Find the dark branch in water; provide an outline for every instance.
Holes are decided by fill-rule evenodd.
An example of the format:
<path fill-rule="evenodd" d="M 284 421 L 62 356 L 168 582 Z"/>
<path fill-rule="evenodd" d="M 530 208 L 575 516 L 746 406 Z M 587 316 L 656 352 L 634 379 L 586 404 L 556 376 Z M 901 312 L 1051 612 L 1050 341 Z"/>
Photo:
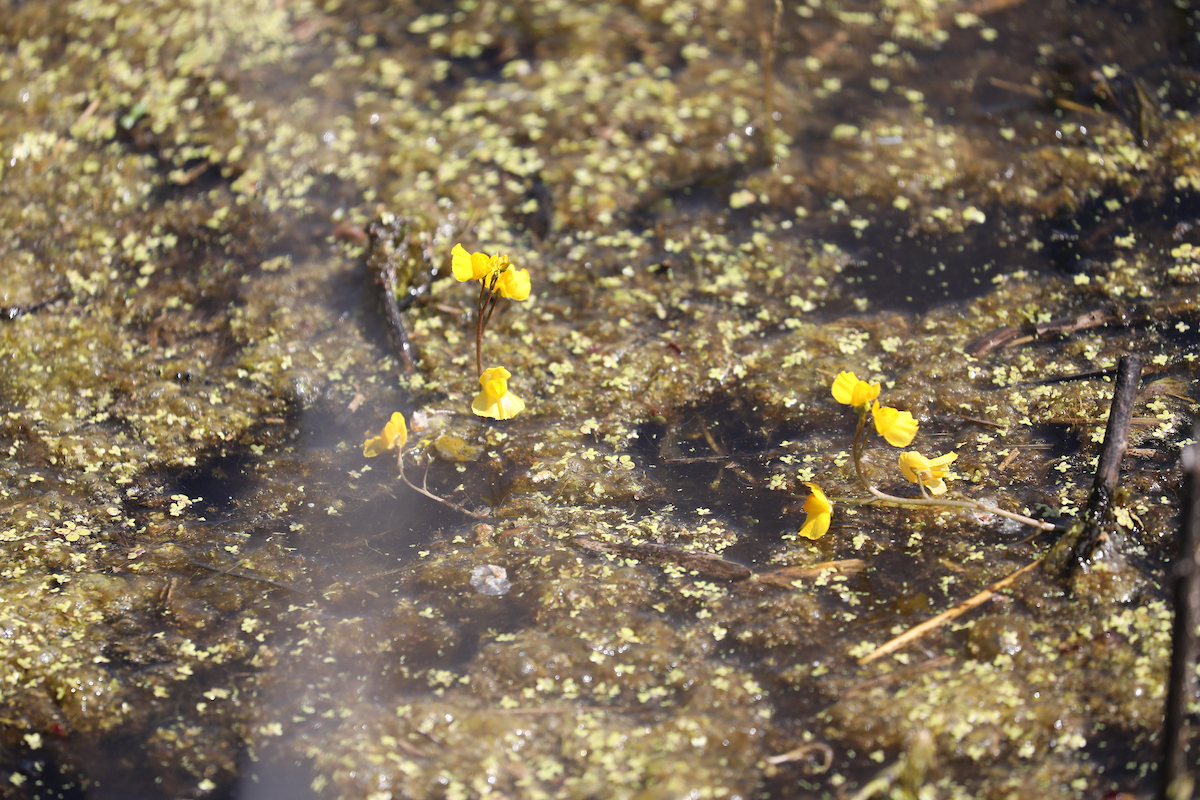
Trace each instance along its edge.
<path fill-rule="evenodd" d="M 577 536 L 571 541 L 587 550 L 632 558 L 657 566 L 676 565 L 697 573 L 703 578 L 740 581 L 750 578 L 753 573 L 748 567 L 712 554 L 686 550 L 658 544 L 637 544 L 621 542 L 603 542 L 589 537 Z"/>
<path fill-rule="evenodd" d="M 25 305 L 0 306 L 0 319 L 5 320 L 12 320 L 27 314 L 33 313 L 54 303 L 67 296 L 67 291 L 60 291 L 48 299 L 39 302 Z"/>
<path fill-rule="evenodd" d="M 966 347 L 967 354 L 978 359 L 997 349 L 1024 344 L 1057 335 L 1066 335 L 1079 331 L 1112 325 L 1126 327 L 1156 323 L 1167 323 L 1173 320 L 1195 319 L 1200 306 L 1194 297 L 1184 297 L 1153 305 L 1144 305 L 1128 311 L 1115 307 L 1097 309 L 1080 314 L 1062 317 L 1041 324 L 1019 327 L 1007 326 L 993 331 Z"/>
<path fill-rule="evenodd" d="M 1103 532 L 1103 528 L 1109 518 L 1112 498 L 1120 475 L 1120 465 L 1128 444 L 1128 433 L 1142 370 L 1141 358 L 1127 354 L 1120 359 L 1104 442 L 1092 487 L 1082 520 L 1071 527 L 1046 556 L 1045 569 L 1052 574 L 1065 577 L 1090 558 Z"/>
<path fill-rule="evenodd" d="M 1158 795 L 1159 800 L 1178 800 L 1192 797 L 1194 780 L 1187 764 L 1186 754 L 1189 737 L 1186 722 L 1188 705 L 1195 695 L 1195 664 L 1200 651 L 1197 640 L 1197 626 L 1200 622 L 1200 491 L 1200 445 L 1193 444 L 1184 452 L 1184 466 L 1187 477 L 1187 495 L 1180 523 L 1181 548 L 1175 562 L 1172 578 L 1175 609 L 1173 628 L 1173 650 L 1165 708 L 1163 772 Z M 1200 435 L 1199 427 L 1195 435 Z"/>
<path fill-rule="evenodd" d="M 372 222 L 368 229 L 367 266 L 377 295 L 390 344 L 401 361 L 404 371 L 410 373 L 415 370 L 416 357 L 405 327 L 401 313 L 415 298 L 422 289 L 417 285 L 428 273 L 428 255 L 415 239 L 416 233 L 411 220 L 396 218 L 389 223 L 381 221 Z"/>

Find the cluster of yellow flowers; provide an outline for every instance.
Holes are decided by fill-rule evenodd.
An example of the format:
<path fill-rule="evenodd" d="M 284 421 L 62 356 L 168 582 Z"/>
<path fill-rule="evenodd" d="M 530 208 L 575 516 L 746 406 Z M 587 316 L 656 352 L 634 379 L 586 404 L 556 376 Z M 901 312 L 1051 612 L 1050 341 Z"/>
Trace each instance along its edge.
<path fill-rule="evenodd" d="M 503 297 L 519 301 L 527 299 L 530 293 L 531 283 L 528 270 L 514 268 L 505 253 L 489 256 L 481 252 L 470 253 L 459 243 L 452 250 L 452 270 L 456 279 L 461 282 L 477 280 L 489 289 Z"/>
<path fill-rule="evenodd" d="M 482 336 L 500 297 L 520 302 L 528 298 L 532 286 L 528 270 L 515 268 L 504 254 L 488 255 L 480 252 L 470 253 L 459 243 L 452 250 L 452 269 L 454 277 L 461 282 L 476 280 L 481 286 L 476 315 L 476 362 L 481 390 L 471 404 L 472 412 L 479 416 L 503 420 L 512 418 L 525 408 L 525 402 L 508 391 L 507 381 L 512 375 L 505 367 L 492 367 L 484 370 L 482 364 Z"/>
<path fill-rule="evenodd" d="M 479 416 L 503 420 L 512 418 L 525 409 L 525 402 L 509 391 L 507 381 L 512 375 L 504 366 L 482 369 L 482 337 L 499 298 L 521 301 L 528 298 L 532 286 L 528 270 L 514 268 L 507 255 L 499 254 L 489 256 L 483 253 L 470 253 L 459 243 L 452 250 L 452 272 L 459 282 L 478 280 L 481 287 L 476 319 L 476 360 L 481 390 L 472 401 L 471 411 Z M 363 457 L 375 457 L 387 451 L 403 447 L 407 441 L 407 427 L 403 416 L 396 411 L 378 436 L 367 438 L 363 446 Z"/>
<path fill-rule="evenodd" d="M 881 405 L 876 399 L 881 391 L 878 383 L 868 383 L 859 379 L 851 372 L 841 372 L 836 378 L 832 386 L 832 396 L 840 403 L 862 409 L 873 403 L 870 407 L 876 430 L 889 444 L 898 447 L 906 447 L 911 443 L 918 429 L 918 423 L 910 412 Z"/>
<path fill-rule="evenodd" d="M 862 381 L 852 372 L 843 371 L 836 376 L 831 388 L 832 395 L 837 402 L 856 408 L 861 418 L 854 442 L 854 461 L 860 479 L 873 494 L 877 494 L 863 476 L 860 458 L 862 432 L 868 411 L 871 415 L 876 432 L 890 445 L 903 448 L 911 444 L 920 426 L 910 412 L 882 405 L 877 400 L 880 393 L 880 384 Z M 901 473 L 909 480 L 919 486 L 923 495 L 942 496 L 947 490 L 945 479 L 949 471 L 947 466 L 957 458 L 957 454 L 952 452 L 929 459 L 916 451 L 906 451 L 900 455 L 898 462 Z M 829 528 L 833 506 L 823 491 L 813 483 L 806 483 L 812 493 L 805 503 L 806 520 L 799 532 L 800 536 L 814 540 L 823 536 Z"/>

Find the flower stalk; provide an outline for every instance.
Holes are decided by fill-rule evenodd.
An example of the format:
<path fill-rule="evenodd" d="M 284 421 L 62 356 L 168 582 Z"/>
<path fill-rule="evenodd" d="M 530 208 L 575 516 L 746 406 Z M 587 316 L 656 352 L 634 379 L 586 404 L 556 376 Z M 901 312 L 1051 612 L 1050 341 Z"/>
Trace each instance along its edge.
<path fill-rule="evenodd" d="M 378 436 L 372 437 L 364 441 L 363 456 L 367 458 L 373 458 L 393 449 L 397 451 L 396 463 L 399 477 L 410 489 L 431 499 L 469 516 L 479 519 L 488 518 L 487 514 L 473 511 L 433 493 L 427 487 L 428 466 L 421 486 L 417 486 L 408 479 L 404 470 L 404 448 L 408 438 L 408 431 L 403 415 L 399 412 L 394 412 Z"/>
<path fill-rule="evenodd" d="M 881 491 L 870 482 L 862 462 L 862 456 L 865 445 L 865 433 L 867 410 L 864 406 L 859 408 L 859 417 L 852 448 L 852 459 L 859 482 L 880 504 L 905 507 L 943 507 L 973 510 L 998 515 L 1043 530 L 1055 530 L 1057 526 L 1053 524 L 999 508 L 987 503 L 971 499 L 959 500 L 930 497 L 926 494 L 927 488 L 923 478 L 917 481 L 923 494 L 921 499 L 900 497 Z"/>
<path fill-rule="evenodd" d="M 477 280 L 481 286 L 477 302 L 475 344 L 476 370 L 484 389 L 472 404 L 472 411 L 480 416 L 507 419 L 524 409 L 524 403 L 513 395 L 507 395 L 509 401 L 497 404 L 507 394 L 506 381 L 511 375 L 504 367 L 483 368 L 482 345 L 484 333 L 501 297 L 521 302 L 529 297 L 531 286 L 528 270 L 515 268 L 505 254 L 488 255 L 482 252 L 470 253 L 459 243 L 452 249 L 452 272 L 459 282 Z M 495 381 L 498 373 L 504 373 L 498 385 Z"/>

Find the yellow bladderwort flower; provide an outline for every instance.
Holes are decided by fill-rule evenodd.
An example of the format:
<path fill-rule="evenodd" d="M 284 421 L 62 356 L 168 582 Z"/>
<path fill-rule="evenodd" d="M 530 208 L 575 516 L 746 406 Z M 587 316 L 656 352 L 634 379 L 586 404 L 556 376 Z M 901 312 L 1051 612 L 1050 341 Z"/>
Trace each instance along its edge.
<path fill-rule="evenodd" d="M 850 405 L 857 408 L 869 403 L 879 395 L 881 386 L 877 383 L 870 383 L 858 379 L 855 373 L 843 371 L 835 379 L 832 385 L 832 394 L 836 401 L 840 403 Z"/>
<path fill-rule="evenodd" d="M 395 412 L 384 426 L 380 435 L 366 440 L 363 446 L 363 455 L 369 458 L 377 456 L 389 450 L 404 446 L 407 440 L 407 428 L 404 418 L 399 412 Z"/>
<path fill-rule="evenodd" d="M 498 255 L 489 256 L 482 252 L 470 253 L 460 244 L 456 244 L 452 251 L 452 270 L 456 280 L 462 282 L 472 280 L 484 281 L 494 274 L 505 271 L 510 265 L 507 255 Z"/>
<path fill-rule="evenodd" d="M 944 480 L 949 471 L 947 466 L 957 458 L 957 453 L 952 452 L 929 459 L 915 451 L 905 451 L 899 458 L 899 465 L 902 472 L 908 480 L 923 486 L 935 497 L 944 494 L 947 490 Z"/>
<path fill-rule="evenodd" d="M 509 268 L 500 272 L 495 285 L 495 290 L 500 296 L 517 301 L 523 301 L 529 297 L 531 286 L 528 270 L 522 269 Z"/>
<path fill-rule="evenodd" d="M 478 379 L 483 390 L 473 399 L 471 409 L 476 415 L 502 420 L 510 419 L 525 409 L 525 402 L 507 390 L 507 381 L 512 375 L 505 367 L 494 367 L 486 370 Z"/>
<path fill-rule="evenodd" d="M 821 489 L 815 483 L 804 483 L 811 490 L 811 494 L 805 502 L 803 508 L 808 516 L 799 532 L 799 536 L 812 540 L 818 539 L 825 535 L 830 525 L 833 505 Z"/>
<path fill-rule="evenodd" d="M 476 369 L 482 375 L 482 338 L 500 297 L 516 301 L 522 301 L 528 298 L 531 290 L 531 280 L 528 270 L 514 268 L 507 255 L 499 254 L 489 256 L 481 252 L 469 253 L 459 242 L 452 250 L 452 270 L 456 280 L 462 282 L 476 280 L 481 284 L 476 313 Z"/>
<path fill-rule="evenodd" d="M 889 444 L 899 447 L 906 447 L 911 443 L 918 429 L 918 423 L 910 412 L 880 405 L 876 400 L 872 410 L 876 430 Z"/>

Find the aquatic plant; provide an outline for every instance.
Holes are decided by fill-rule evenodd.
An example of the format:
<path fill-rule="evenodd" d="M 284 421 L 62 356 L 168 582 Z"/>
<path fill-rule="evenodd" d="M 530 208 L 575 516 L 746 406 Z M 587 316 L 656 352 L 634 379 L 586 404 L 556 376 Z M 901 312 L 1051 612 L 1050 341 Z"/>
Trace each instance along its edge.
<path fill-rule="evenodd" d="M 408 430 L 403 415 L 399 412 L 394 412 L 378 436 L 368 438 L 363 442 L 363 457 L 372 458 L 394 449 L 397 451 L 397 467 L 399 478 L 411 489 L 433 500 L 470 516 L 481 519 L 486 518 L 487 514 L 470 510 L 430 491 L 425 480 L 420 487 L 408 480 L 404 470 L 405 447 L 408 437 Z"/>
<path fill-rule="evenodd" d="M 974 499 L 949 499 L 941 497 L 947 490 L 945 479 L 949 474 L 948 465 L 957 458 L 957 453 L 951 452 L 929 459 L 914 451 L 907 451 L 898 458 L 901 472 L 920 487 L 922 498 L 907 498 L 885 493 L 871 483 L 862 462 L 867 416 L 871 414 L 876 432 L 892 446 L 907 447 L 915 438 L 919 425 L 910 412 L 882 405 L 878 402 L 879 385 L 861 381 L 853 372 L 840 372 L 830 387 L 834 398 L 840 403 L 853 406 L 858 414 L 858 422 L 853 440 L 852 455 L 855 471 L 861 485 L 874 499 L 867 502 L 896 506 L 936 506 L 974 510 L 1005 517 L 1042 530 L 1054 530 L 1053 524 L 1002 509 Z M 820 527 L 809 507 L 811 496 L 804 506 L 811 516 L 804 526 L 811 534 Z"/>
<path fill-rule="evenodd" d="M 377 456 L 387 451 L 397 448 L 403 448 L 407 441 L 407 427 L 403 415 L 396 411 L 383 428 L 380 435 L 366 440 L 363 446 L 363 456 L 369 458 Z"/>
<path fill-rule="evenodd" d="M 814 483 L 808 482 L 804 484 L 812 491 L 809 497 L 805 502 L 803 508 L 808 516 L 799 532 L 800 536 L 813 540 L 819 539 L 826 534 L 830 525 L 833 505 L 823 491 Z"/>
<path fill-rule="evenodd" d="M 927 491 L 934 496 L 940 496 L 947 491 L 944 479 L 949 473 L 948 467 L 957 457 L 957 453 L 951 452 L 930 459 L 915 451 L 906 451 L 899 457 L 898 462 L 902 473 L 910 481 L 919 485 L 923 494 Z"/>
<path fill-rule="evenodd" d="M 831 388 L 833 397 L 840 403 L 856 407 L 861 407 L 876 399 L 880 392 L 880 385 L 876 383 L 870 383 L 861 380 L 852 372 L 842 371 L 835 379 Z"/>
<path fill-rule="evenodd" d="M 876 400 L 871 410 L 876 430 L 889 444 L 898 447 L 906 447 L 911 443 L 918 430 L 918 423 L 909 411 L 902 411 L 894 408 L 883 406 Z"/>
<path fill-rule="evenodd" d="M 481 284 L 476 313 L 476 366 L 483 390 L 472 403 L 472 410 L 476 415 L 508 420 L 524 409 L 524 402 L 507 392 L 506 380 L 512 375 L 503 367 L 491 368 L 485 372 L 482 366 L 482 345 L 483 335 L 500 298 L 522 301 L 528 298 L 532 286 L 528 270 L 515 268 L 506 254 L 487 255 L 481 252 L 470 253 L 459 243 L 452 250 L 452 270 L 456 280 L 463 282 L 475 280 Z"/>
<path fill-rule="evenodd" d="M 492 367 L 482 373 L 478 379 L 482 388 L 472 402 L 471 409 L 475 415 L 503 420 L 509 419 L 520 413 L 525 407 L 524 401 L 507 390 L 507 380 L 512 374 L 504 367 Z"/>

